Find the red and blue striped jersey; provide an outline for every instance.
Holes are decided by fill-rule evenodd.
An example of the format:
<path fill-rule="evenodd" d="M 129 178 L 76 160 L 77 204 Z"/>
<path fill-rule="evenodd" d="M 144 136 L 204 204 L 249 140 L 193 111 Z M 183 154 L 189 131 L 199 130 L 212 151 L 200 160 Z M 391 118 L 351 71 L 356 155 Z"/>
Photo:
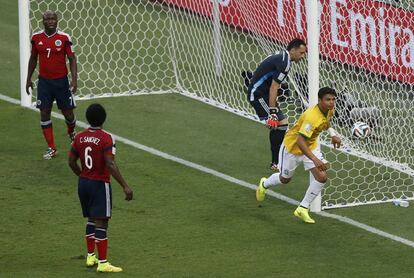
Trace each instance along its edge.
<path fill-rule="evenodd" d="M 88 179 L 102 181 L 110 183 L 110 173 L 105 163 L 105 156 L 114 156 L 116 151 L 115 140 L 111 134 L 100 128 L 93 128 L 91 127 L 77 134 L 72 144 L 71 150 L 69 155 L 79 157 L 81 162 L 81 172 L 80 176 Z"/>

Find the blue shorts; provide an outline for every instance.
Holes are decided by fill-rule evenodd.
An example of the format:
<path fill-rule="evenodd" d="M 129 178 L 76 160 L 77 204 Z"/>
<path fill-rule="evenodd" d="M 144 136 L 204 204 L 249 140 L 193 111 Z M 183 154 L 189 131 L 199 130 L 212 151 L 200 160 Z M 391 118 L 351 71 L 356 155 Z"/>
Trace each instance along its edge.
<path fill-rule="evenodd" d="M 269 115 L 269 107 L 268 102 L 269 104 L 269 97 L 267 96 L 263 96 L 265 97 L 260 97 L 255 99 L 252 101 L 248 100 L 254 109 L 257 115 L 261 121 L 268 119 Z M 286 117 L 280 109 L 279 108 L 279 112 L 277 114 L 278 120 L 280 121 L 286 118 Z"/>
<path fill-rule="evenodd" d="M 110 184 L 103 181 L 92 180 L 80 177 L 78 184 L 78 194 L 82 209 L 83 215 L 84 217 L 93 218 L 101 218 L 103 219 L 111 217 L 112 209 L 112 193 Z"/>
<path fill-rule="evenodd" d="M 52 108 L 54 100 L 56 100 L 57 105 L 60 110 L 67 110 L 74 109 L 76 106 L 73 96 L 70 90 L 68 78 L 67 76 L 57 79 L 44 79 L 39 76 L 37 91 L 37 98 L 36 107 L 40 109 L 48 109 Z"/>

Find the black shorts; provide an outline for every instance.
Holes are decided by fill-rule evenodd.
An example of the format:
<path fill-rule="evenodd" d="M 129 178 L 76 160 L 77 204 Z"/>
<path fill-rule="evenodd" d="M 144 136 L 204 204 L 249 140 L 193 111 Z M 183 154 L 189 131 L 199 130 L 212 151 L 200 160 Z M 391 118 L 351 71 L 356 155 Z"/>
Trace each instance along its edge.
<path fill-rule="evenodd" d="M 44 79 L 39 76 L 37 91 L 37 98 L 36 107 L 40 109 L 48 109 L 52 107 L 54 100 L 56 100 L 57 105 L 60 110 L 65 110 L 74 109 L 76 106 L 73 96 L 70 90 L 68 78 L 67 76 L 57 79 Z"/>
<path fill-rule="evenodd" d="M 93 218 L 110 218 L 112 210 L 112 193 L 110 184 L 103 181 L 92 180 L 80 177 L 78 184 L 78 194 L 82 209 L 83 215 L 84 217 Z"/>
<path fill-rule="evenodd" d="M 268 96 L 263 96 L 265 97 L 260 97 L 252 101 L 248 100 L 254 109 L 257 115 L 261 121 L 265 120 L 270 116 L 269 113 L 269 104 L 268 106 L 269 101 Z M 277 114 L 278 120 L 280 121 L 286 118 L 286 117 L 280 109 L 279 108 L 279 112 Z"/>

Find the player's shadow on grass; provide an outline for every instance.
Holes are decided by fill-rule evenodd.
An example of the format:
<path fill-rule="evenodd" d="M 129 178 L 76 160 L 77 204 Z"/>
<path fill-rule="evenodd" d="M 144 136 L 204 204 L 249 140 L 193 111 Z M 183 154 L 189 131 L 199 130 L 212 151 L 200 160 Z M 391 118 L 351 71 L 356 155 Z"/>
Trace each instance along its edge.
<path fill-rule="evenodd" d="M 267 209 L 266 208 L 266 204 L 261 203 L 257 205 L 253 214 L 252 212 L 252 217 L 253 217 L 262 222 L 263 222 L 271 224 L 277 223 L 275 222 L 278 221 L 274 214 L 273 214 Z"/>

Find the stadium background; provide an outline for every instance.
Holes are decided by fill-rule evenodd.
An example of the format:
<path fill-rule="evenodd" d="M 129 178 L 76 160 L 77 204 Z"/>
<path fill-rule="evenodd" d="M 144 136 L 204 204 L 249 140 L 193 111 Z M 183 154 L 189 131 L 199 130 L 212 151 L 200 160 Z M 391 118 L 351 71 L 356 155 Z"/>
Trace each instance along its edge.
<path fill-rule="evenodd" d="M 304 225 L 292 217 L 293 206 L 269 197 L 261 208 L 256 205 L 253 191 L 120 143 L 118 147 L 118 162 L 124 175 L 135 189 L 137 199 L 132 203 L 123 202 L 120 189 L 114 184 L 114 215 L 109 232 L 110 240 L 109 259 L 125 268 L 124 277 L 247 277 L 258 275 L 269 277 L 390 277 L 409 277 L 414 269 L 412 247 L 379 236 L 332 219 L 316 216 L 317 225 L 311 226 Z M 83 266 L 84 244 L 83 233 L 84 221 L 81 217 L 76 192 L 76 180 L 67 166 L 65 153 L 69 148 L 62 121 L 54 119 L 55 133 L 61 155 L 54 161 L 41 161 L 44 144 L 39 129 L 39 117 L 37 113 L 0 100 L 0 113 L 3 145 L 0 180 L 0 210 L 3 214 L 0 229 L 0 241 L 3 251 L 0 255 L 0 277 L 84 277 L 94 273 Z M 107 131 L 255 184 L 260 176 L 270 174 L 262 167 L 268 163 L 266 132 L 259 124 L 176 94 L 99 99 L 108 109 Z M 17 3 L 1 0 L 0 25 L 0 56 L 3 64 L 0 68 L 0 94 L 19 99 L 19 91 Z M 386 204 L 335 210 L 334 214 L 343 215 L 395 235 L 414 241 L 411 207 L 404 209 Z M 276 190 L 295 199 L 300 199 L 306 187 L 307 177 L 301 170 L 293 183 Z M 77 117 L 84 121 L 83 113 L 90 101 L 78 102 Z"/>

